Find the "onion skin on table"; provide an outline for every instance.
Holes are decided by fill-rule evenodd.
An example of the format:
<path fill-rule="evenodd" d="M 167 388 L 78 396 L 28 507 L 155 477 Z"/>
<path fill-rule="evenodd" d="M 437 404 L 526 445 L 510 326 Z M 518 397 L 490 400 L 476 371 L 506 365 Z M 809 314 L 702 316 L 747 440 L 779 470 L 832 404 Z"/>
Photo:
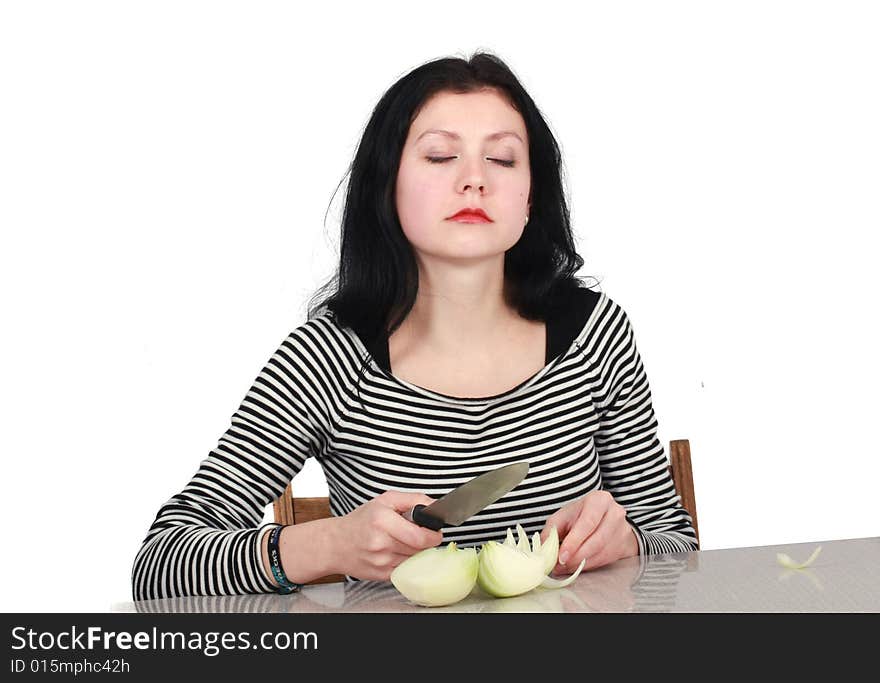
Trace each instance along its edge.
<path fill-rule="evenodd" d="M 777 553 L 777 562 L 784 567 L 794 570 L 804 569 L 810 566 L 818 556 L 822 549 L 822 546 L 818 546 L 813 552 L 807 560 L 803 562 L 797 562 L 788 555 L 783 553 Z"/>

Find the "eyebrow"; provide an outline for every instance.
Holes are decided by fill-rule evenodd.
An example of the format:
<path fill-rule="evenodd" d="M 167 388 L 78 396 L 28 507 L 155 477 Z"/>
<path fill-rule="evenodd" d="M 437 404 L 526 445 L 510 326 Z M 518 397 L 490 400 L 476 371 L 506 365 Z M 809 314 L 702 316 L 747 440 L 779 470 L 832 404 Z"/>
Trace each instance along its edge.
<path fill-rule="evenodd" d="M 431 134 L 438 134 L 457 140 L 461 139 L 460 135 L 451 131 L 440 129 L 428 129 L 421 134 L 416 140 L 416 142 L 426 135 Z M 486 140 L 497 140 L 506 136 L 512 136 L 518 139 L 522 143 L 524 144 L 522 139 L 515 131 L 500 131 L 486 136 Z"/>

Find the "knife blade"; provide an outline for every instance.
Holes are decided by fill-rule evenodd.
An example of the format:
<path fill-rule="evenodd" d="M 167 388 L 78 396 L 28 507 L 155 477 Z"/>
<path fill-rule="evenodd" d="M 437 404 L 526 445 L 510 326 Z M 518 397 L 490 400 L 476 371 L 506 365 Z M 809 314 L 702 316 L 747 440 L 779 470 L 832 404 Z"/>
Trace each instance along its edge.
<path fill-rule="evenodd" d="M 506 494 L 518 485 L 525 477 L 529 468 L 529 462 L 519 462 L 484 473 L 459 486 L 429 505 L 417 505 L 404 514 L 405 518 L 421 526 L 437 530 L 445 526 L 457 526 Z"/>

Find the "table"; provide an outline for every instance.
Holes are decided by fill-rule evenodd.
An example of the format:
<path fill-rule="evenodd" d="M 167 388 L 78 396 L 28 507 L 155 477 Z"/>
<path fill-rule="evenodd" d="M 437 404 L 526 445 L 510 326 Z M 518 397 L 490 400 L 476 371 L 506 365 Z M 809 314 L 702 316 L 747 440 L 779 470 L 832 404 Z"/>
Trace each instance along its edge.
<path fill-rule="evenodd" d="M 538 589 L 517 597 L 497 599 L 483 595 L 477 590 L 457 604 L 431 609 L 410 604 L 389 582 L 359 581 L 305 586 L 300 593 L 285 596 L 276 594 L 224 596 L 196 596 L 114 604 L 110 611 L 149 613 L 226 613 L 423 612 L 871 612 L 880 612 L 880 537 L 864 538 L 652 555 L 621 560 L 600 569 L 584 572 L 568 587 L 554 590 Z M 778 563 L 776 553 L 785 553 L 802 563 L 819 544 L 823 549 L 809 569 L 788 570 Z"/>

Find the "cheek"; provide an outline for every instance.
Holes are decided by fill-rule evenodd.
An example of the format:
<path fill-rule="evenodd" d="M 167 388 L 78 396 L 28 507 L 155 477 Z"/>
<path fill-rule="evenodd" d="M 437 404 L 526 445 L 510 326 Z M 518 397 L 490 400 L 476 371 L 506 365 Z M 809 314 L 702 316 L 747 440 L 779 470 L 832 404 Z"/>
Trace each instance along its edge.
<path fill-rule="evenodd" d="M 497 209 L 508 223 L 522 227 L 525 223 L 525 217 L 528 212 L 528 201 L 530 189 L 530 176 L 523 176 L 506 178 L 497 187 L 499 200 Z"/>
<path fill-rule="evenodd" d="M 507 188 L 508 193 L 511 199 L 511 204 L 515 204 L 520 207 L 527 206 L 531 187 L 531 175 L 527 173 L 510 178 L 510 182 Z"/>
<path fill-rule="evenodd" d="M 432 183 L 426 175 L 413 172 L 406 165 L 402 165 L 396 185 L 396 204 L 400 223 L 407 237 L 412 241 L 427 233 L 430 228 L 448 207 L 444 206 L 445 196 L 443 190 L 436 181 Z"/>

